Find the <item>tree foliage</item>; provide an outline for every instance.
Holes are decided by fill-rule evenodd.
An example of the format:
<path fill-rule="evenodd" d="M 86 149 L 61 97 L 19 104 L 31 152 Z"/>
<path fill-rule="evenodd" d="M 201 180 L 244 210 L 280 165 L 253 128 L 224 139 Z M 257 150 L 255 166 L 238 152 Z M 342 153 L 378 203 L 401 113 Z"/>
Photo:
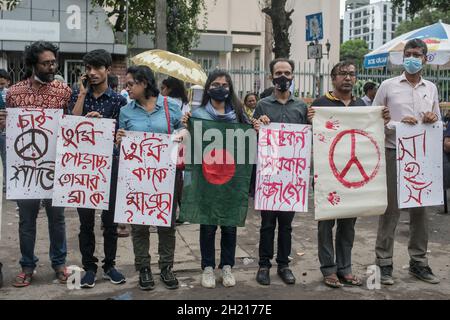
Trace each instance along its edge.
<path fill-rule="evenodd" d="M 396 37 L 408 32 L 430 25 L 434 24 L 440 20 L 444 23 L 450 24 L 450 11 L 443 12 L 439 10 L 433 9 L 425 9 L 416 14 L 415 18 L 411 20 L 407 20 L 400 23 L 396 30 L 395 35 Z"/>
<path fill-rule="evenodd" d="M 407 12 L 410 16 L 414 16 L 427 7 L 428 9 L 433 8 L 440 10 L 447 13 L 450 9 L 450 0 L 392 0 L 393 5 L 396 7 L 406 4 Z"/>
<path fill-rule="evenodd" d="M 167 0 L 167 8 L 168 49 L 170 51 L 184 55 L 188 54 L 191 48 L 195 46 L 198 40 L 199 32 L 197 25 L 197 21 L 202 10 L 205 9 L 205 0 Z M 155 15 L 155 0 L 129 0 L 128 3 L 129 38 L 131 39 L 138 34 L 145 34 L 153 36 L 156 28 Z M 111 8 L 107 13 L 109 17 L 117 17 L 112 29 L 116 32 L 124 32 L 126 29 L 126 8 L 127 0 L 91 0 L 92 5 Z M 1 7 L 10 10 L 20 3 L 20 0 L 0 0 Z M 205 19 L 203 25 L 207 24 Z"/>
<path fill-rule="evenodd" d="M 368 45 L 365 40 L 359 39 L 350 40 L 343 43 L 340 48 L 340 60 L 345 61 L 347 60 L 352 61 L 358 65 L 363 64 L 364 56 L 369 53 Z"/>

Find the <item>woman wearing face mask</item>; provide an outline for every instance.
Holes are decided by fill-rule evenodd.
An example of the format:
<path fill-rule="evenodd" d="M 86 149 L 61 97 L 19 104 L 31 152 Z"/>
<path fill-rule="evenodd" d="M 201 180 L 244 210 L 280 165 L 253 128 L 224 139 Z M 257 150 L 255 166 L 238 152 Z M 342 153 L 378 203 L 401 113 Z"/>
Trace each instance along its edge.
<path fill-rule="evenodd" d="M 186 127 L 189 117 L 193 117 L 208 120 L 236 123 L 249 123 L 242 106 L 235 94 L 231 78 L 227 72 L 222 70 L 215 70 L 209 76 L 207 80 L 201 106 L 193 111 L 193 113 L 187 113 L 183 118 L 183 122 Z M 218 225 L 200 225 L 200 244 L 202 260 L 202 269 L 203 271 L 201 285 L 206 288 L 215 288 L 216 282 L 214 273 L 215 263 L 215 236 Z M 231 271 L 235 261 L 235 255 L 237 228 L 230 226 L 221 226 L 221 261 L 219 267 L 222 271 L 222 278 L 224 287 L 231 287 L 235 285 L 235 279 Z"/>

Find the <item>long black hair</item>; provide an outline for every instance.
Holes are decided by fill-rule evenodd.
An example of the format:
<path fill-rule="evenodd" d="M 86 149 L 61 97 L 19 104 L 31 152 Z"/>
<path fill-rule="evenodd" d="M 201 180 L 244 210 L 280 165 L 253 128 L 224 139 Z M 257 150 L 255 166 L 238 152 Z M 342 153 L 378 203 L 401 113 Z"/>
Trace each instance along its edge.
<path fill-rule="evenodd" d="M 147 84 L 145 91 L 145 96 L 147 100 L 151 97 L 158 97 L 160 92 L 159 92 L 153 72 L 149 67 L 142 65 L 137 66 L 133 66 L 128 68 L 127 73 L 131 74 L 135 81 Z"/>
<path fill-rule="evenodd" d="M 171 77 L 168 78 L 162 81 L 163 85 L 170 89 L 170 92 L 169 97 L 174 98 L 178 98 L 182 100 L 183 104 L 187 104 L 188 103 L 188 99 L 186 91 L 184 84 L 181 80 Z"/>
<path fill-rule="evenodd" d="M 227 105 L 231 105 L 236 113 L 238 119 L 240 123 L 248 123 L 244 114 L 242 102 L 238 98 L 235 92 L 232 80 L 230 74 L 226 71 L 221 69 L 217 69 L 210 73 L 206 82 L 202 100 L 201 107 L 205 107 L 209 102 L 211 98 L 208 92 L 209 92 L 211 85 L 216 79 L 221 77 L 225 77 L 228 83 L 229 87 L 229 95 L 225 102 Z"/>

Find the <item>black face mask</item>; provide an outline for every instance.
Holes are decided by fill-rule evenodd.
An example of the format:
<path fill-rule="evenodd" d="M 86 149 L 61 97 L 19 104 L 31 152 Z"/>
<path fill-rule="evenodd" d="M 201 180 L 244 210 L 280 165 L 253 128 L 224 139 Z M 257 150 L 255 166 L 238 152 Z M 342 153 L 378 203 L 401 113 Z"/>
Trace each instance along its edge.
<path fill-rule="evenodd" d="M 291 85 L 292 79 L 290 79 L 285 76 L 281 76 L 277 78 L 275 78 L 273 79 L 273 83 L 276 88 L 277 89 L 282 92 L 284 92 L 288 91 Z"/>
<path fill-rule="evenodd" d="M 221 86 L 222 87 L 215 88 L 211 88 L 208 92 L 208 93 L 211 98 L 212 99 L 221 102 L 225 101 L 228 98 L 229 94 L 229 90 Z"/>

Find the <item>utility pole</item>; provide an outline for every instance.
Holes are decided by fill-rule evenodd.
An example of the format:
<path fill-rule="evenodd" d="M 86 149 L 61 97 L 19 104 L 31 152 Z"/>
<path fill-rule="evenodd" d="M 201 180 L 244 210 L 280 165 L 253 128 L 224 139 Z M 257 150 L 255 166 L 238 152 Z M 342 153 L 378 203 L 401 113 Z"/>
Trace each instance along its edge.
<path fill-rule="evenodd" d="M 156 0 L 156 10 L 155 14 L 156 18 L 156 26 L 155 45 L 157 49 L 167 50 L 167 0 Z"/>

